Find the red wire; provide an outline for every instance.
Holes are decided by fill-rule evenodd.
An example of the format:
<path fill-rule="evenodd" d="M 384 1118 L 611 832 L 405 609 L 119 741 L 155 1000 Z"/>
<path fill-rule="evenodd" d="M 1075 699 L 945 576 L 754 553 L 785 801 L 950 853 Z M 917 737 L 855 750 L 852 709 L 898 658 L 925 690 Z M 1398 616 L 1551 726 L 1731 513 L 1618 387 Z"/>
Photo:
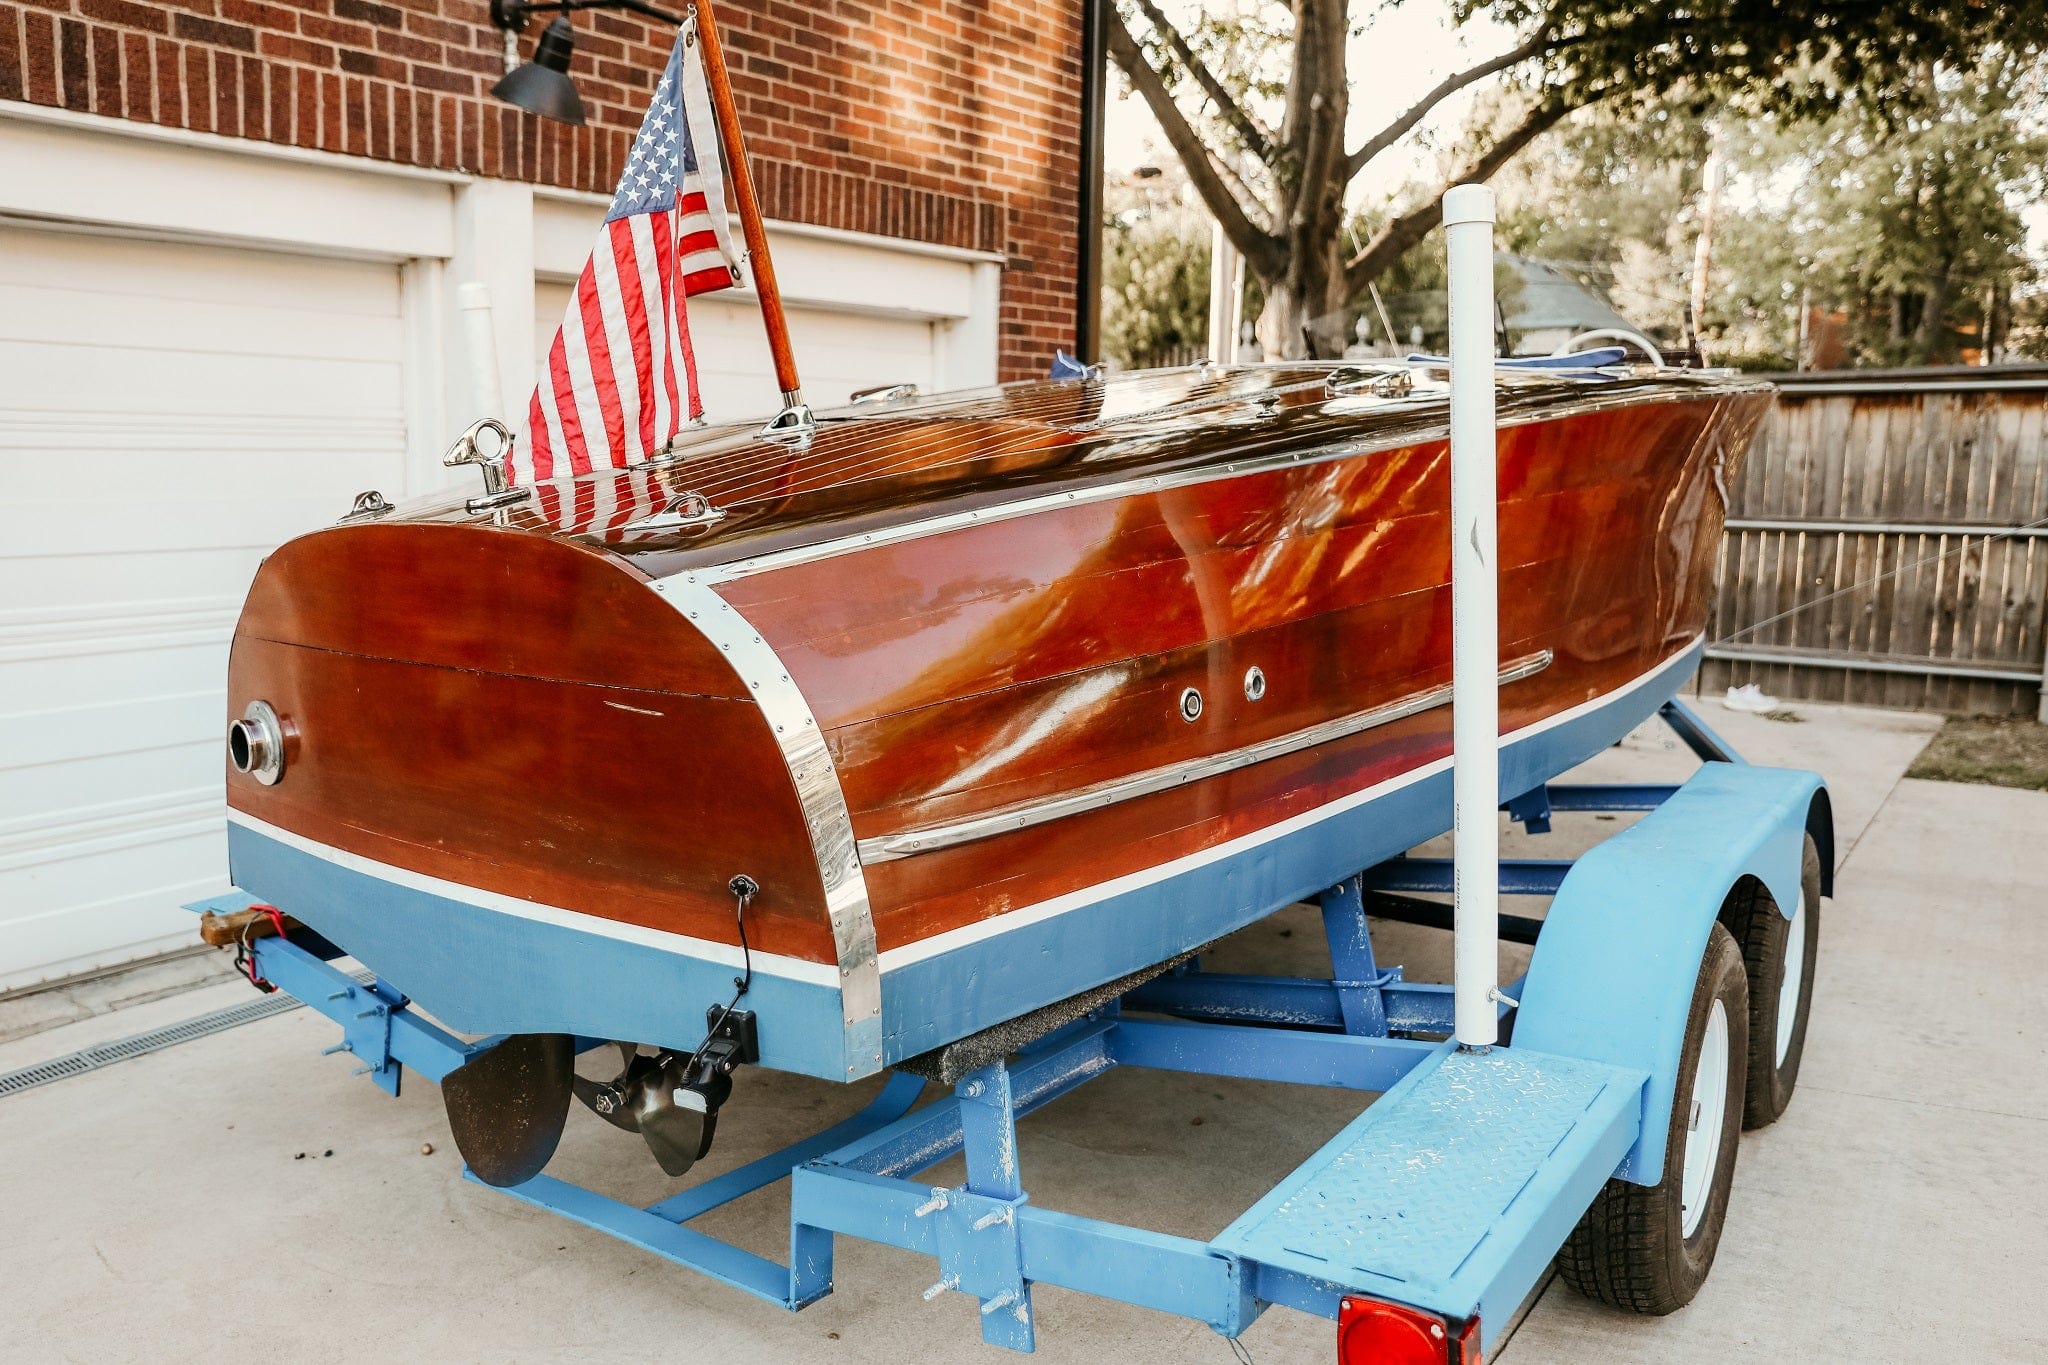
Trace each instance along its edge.
<path fill-rule="evenodd" d="M 253 944 L 245 930 L 243 939 L 244 953 L 243 967 L 250 982 L 260 989 L 271 984 L 258 975 L 256 968 L 256 956 Z M 281 911 L 274 905 L 258 903 L 247 908 L 261 913 L 269 918 L 278 936 L 285 937 L 286 929 Z"/>

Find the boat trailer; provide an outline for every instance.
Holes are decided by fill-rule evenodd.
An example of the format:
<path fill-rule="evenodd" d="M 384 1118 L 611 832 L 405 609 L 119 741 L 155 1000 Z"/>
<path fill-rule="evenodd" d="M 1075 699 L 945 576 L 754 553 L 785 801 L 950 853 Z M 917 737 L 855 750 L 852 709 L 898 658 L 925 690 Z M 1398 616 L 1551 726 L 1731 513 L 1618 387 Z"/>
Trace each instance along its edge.
<path fill-rule="evenodd" d="M 861 1237 L 933 1257 L 938 1272 L 925 1297 L 956 1291 L 979 1300 L 984 1341 L 1026 1352 L 1034 1347 L 1033 1285 L 1051 1284 L 1199 1320 L 1235 1339 L 1271 1304 L 1408 1333 L 1437 1360 L 1474 1361 L 1510 1323 L 1592 1201 L 1612 1178 L 1652 1186 L 1662 1179 L 1685 1012 L 1704 941 L 1733 888 L 1757 876 L 1790 906 L 1801 847 L 1810 834 L 1825 853 L 1832 842 L 1826 795 L 1813 775 L 1747 765 L 1676 700 L 1660 714 L 1705 763 L 1684 785 L 1546 785 L 1505 804 L 1510 816 L 1541 833 L 1556 812 L 1648 813 L 1579 859 L 1501 862 L 1501 895 L 1552 899 L 1544 919 L 1502 918 L 1540 929 L 1528 973 L 1499 994 L 1498 1013 L 1514 1019 L 1510 1044 L 1462 1050 L 1453 1037 L 1453 986 L 1409 981 L 1374 956 L 1369 915 L 1425 920 L 1448 908 L 1412 897 L 1451 890 L 1449 861 L 1403 856 L 1362 871 L 1318 897 L 1333 968 L 1327 980 L 1220 973 L 1191 960 L 1000 1060 L 978 1067 L 922 1108 L 927 1079 L 899 1070 L 861 1112 L 792 1145 L 640 1209 L 543 1173 L 505 1192 L 791 1310 L 831 1292 L 835 1236 Z M 1344 1088 L 1380 1097 L 1213 1240 L 1201 1241 L 1046 1209 L 1031 1202 L 1018 1156 L 1017 1121 L 1119 1066 Z M 403 995 L 336 967 L 341 952 L 307 929 L 249 940 L 249 971 L 335 1021 L 360 1073 L 395 1096 L 406 1067 L 435 1082 L 496 1043 L 463 1041 L 412 1010 Z M 691 1228 L 692 1220 L 782 1180 L 790 1181 L 790 1260 L 781 1264 Z M 965 1182 L 935 1186 L 919 1176 L 954 1155 L 965 1157 Z M 190 907 L 233 914 L 251 903 L 238 892 Z M 1392 1304 L 1419 1313 L 1420 1329 L 1371 1317 Z"/>
<path fill-rule="evenodd" d="M 1814 774 L 1748 765 L 1676 699 L 1659 713 L 1703 765 L 1679 786 L 1545 784 L 1514 794 L 1499 785 L 1490 190 L 1462 185 L 1445 197 L 1451 283 L 1454 860 L 1402 856 L 1359 871 L 1319 895 L 1332 975 L 1319 979 L 1220 973 L 1191 957 L 1118 996 L 1090 998 L 975 1054 L 945 1094 L 920 1107 L 929 1079 L 901 1067 L 859 1114 L 641 1209 L 540 1172 L 504 1192 L 794 1311 L 832 1292 L 835 1238 L 856 1237 L 923 1254 L 937 1263 L 926 1299 L 957 1292 L 978 1300 L 984 1341 L 1024 1352 L 1035 1347 L 1034 1285 L 1054 1285 L 1198 1320 L 1232 1341 L 1275 1303 L 1336 1319 L 1339 1361 L 1472 1365 L 1499 1343 L 1555 1258 L 1576 1286 L 1637 1312 L 1667 1312 L 1689 1299 L 1712 1261 L 1740 1129 L 1777 1118 L 1797 1074 L 1821 895 L 1832 893 L 1833 834 L 1828 795 Z M 1220 1234 L 1206 1241 L 1061 1212 L 1031 1203 L 1019 1157 L 1017 1121 L 1119 1066 L 1350 1089 L 1378 1098 Z M 250 897 L 237 893 L 190 907 L 238 918 L 237 948 L 253 981 L 291 994 L 336 1022 L 360 1072 L 395 1096 L 407 1067 L 439 1083 L 502 1041 L 466 1041 L 440 1028 L 379 979 L 364 983 L 335 965 L 341 950 L 270 906 L 259 937 Z M 1558 812 L 1632 813 L 1642 818 L 1576 859 L 1500 861 L 1498 809 L 1540 835 Z M 778 1263 L 689 1226 L 703 1215 L 786 1179 L 790 1188 L 789 1260 Z M 1454 983 L 1412 983 L 1373 952 L 1373 914 L 1453 929 Z M 1534 943 L 1527 973 L 1503 989 L 1496 981 L 1501 937 Z M 1500 914 L 1500 896 L 1547 898 L 1543 918 Z M 920 1177 L 955 1154 L 965 1158 L 962 1183 L 937 1185 Z"/>

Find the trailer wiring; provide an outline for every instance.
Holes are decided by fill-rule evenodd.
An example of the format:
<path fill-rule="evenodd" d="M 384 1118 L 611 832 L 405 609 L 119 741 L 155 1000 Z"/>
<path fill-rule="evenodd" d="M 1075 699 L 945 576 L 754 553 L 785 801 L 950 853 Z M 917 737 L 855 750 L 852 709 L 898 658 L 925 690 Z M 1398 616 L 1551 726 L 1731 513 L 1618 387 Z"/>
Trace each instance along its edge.
<path fill-rule="evenodd" d="M 260 920 L 253 915 L 242 927 L 237 937 L 233 965 L 259 992 L 267 995 L 276 991 L 277 987 L 257 973 L 254 954 L 251 945 L 251 931 Z M 279 937 L 285 936 L 286 930 L 282 913 L 276 906 L 259 903 L 246 907 L 251 911 L 266 917 Z"/>
<path fill-rule="evenodd" d="M 736 924 L 742 955 L 742 974 L 734 978 L 735 992 L 730 1001 L 721 1008 L 717 1017 L 711 1024 L 703 1040 L 691 1054 L 684 1070 L 686 1075 L 695 1076 L 699 1059 L 718 1036 L 750 987 L 752 977 L 751 952 L 744 917 L 751 900 L 760 892 L 759 883 L 745 873 L 733 877 L 728 885 L 736 898 Z"/>

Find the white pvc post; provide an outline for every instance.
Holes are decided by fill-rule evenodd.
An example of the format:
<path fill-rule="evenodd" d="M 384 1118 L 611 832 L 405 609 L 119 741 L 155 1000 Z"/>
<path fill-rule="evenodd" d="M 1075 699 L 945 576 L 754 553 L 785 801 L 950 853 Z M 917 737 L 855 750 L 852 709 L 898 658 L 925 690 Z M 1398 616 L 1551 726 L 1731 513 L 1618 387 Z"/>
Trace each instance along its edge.
<path fill-rule="evenodd" d="M 1211 258 L 1209 284 L 1209 322 L 1208 353 L 1210 361 L 1217 366 L 1235 365 L 1239 341 L 1238 334 L 1239 302 L 1241 295 L 1242 257 L 1218 221 L 1212 224 Z"/>
<path fill-rule="evenodd" d="M 463 322 L 465 345 L 468 355 L 472 395 L 476 417 L 509 420 L 502 398 L 490 293 L 487 284 L 471 281 L 457 286 L 457 301 Z"/>
<path fill-rule="evenodd" d="M 1497 1041 L 1498 901 L 1498 588 L 1496 542 L 1497 500 L 1495 422 L 1493 244 L 1496 199 L 1488 186 L 1469 184 L 1451 188 L 1442 199 L 1448 254 L 1453 655 L 1454 801 L 1454 1027 L 1460 1048 L 1487 1048 Z"/>

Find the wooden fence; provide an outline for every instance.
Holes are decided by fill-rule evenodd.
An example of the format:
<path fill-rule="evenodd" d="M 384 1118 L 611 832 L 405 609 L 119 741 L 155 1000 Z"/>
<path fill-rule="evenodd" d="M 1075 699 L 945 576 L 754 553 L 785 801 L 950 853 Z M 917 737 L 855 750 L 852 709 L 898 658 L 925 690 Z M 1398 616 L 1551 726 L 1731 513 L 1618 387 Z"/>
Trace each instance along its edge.
<path fill-rule="evenodd" d="M 1776 376 L 1782 393 L 1731 495 L 1701 690 L 1711 696 L 1730 685 L 1754 682 L 1775 696 L 1960 713 L 2048 715 L 2043 676 L 2048 644 L 2048 366 L 1814 373 Z"/>

